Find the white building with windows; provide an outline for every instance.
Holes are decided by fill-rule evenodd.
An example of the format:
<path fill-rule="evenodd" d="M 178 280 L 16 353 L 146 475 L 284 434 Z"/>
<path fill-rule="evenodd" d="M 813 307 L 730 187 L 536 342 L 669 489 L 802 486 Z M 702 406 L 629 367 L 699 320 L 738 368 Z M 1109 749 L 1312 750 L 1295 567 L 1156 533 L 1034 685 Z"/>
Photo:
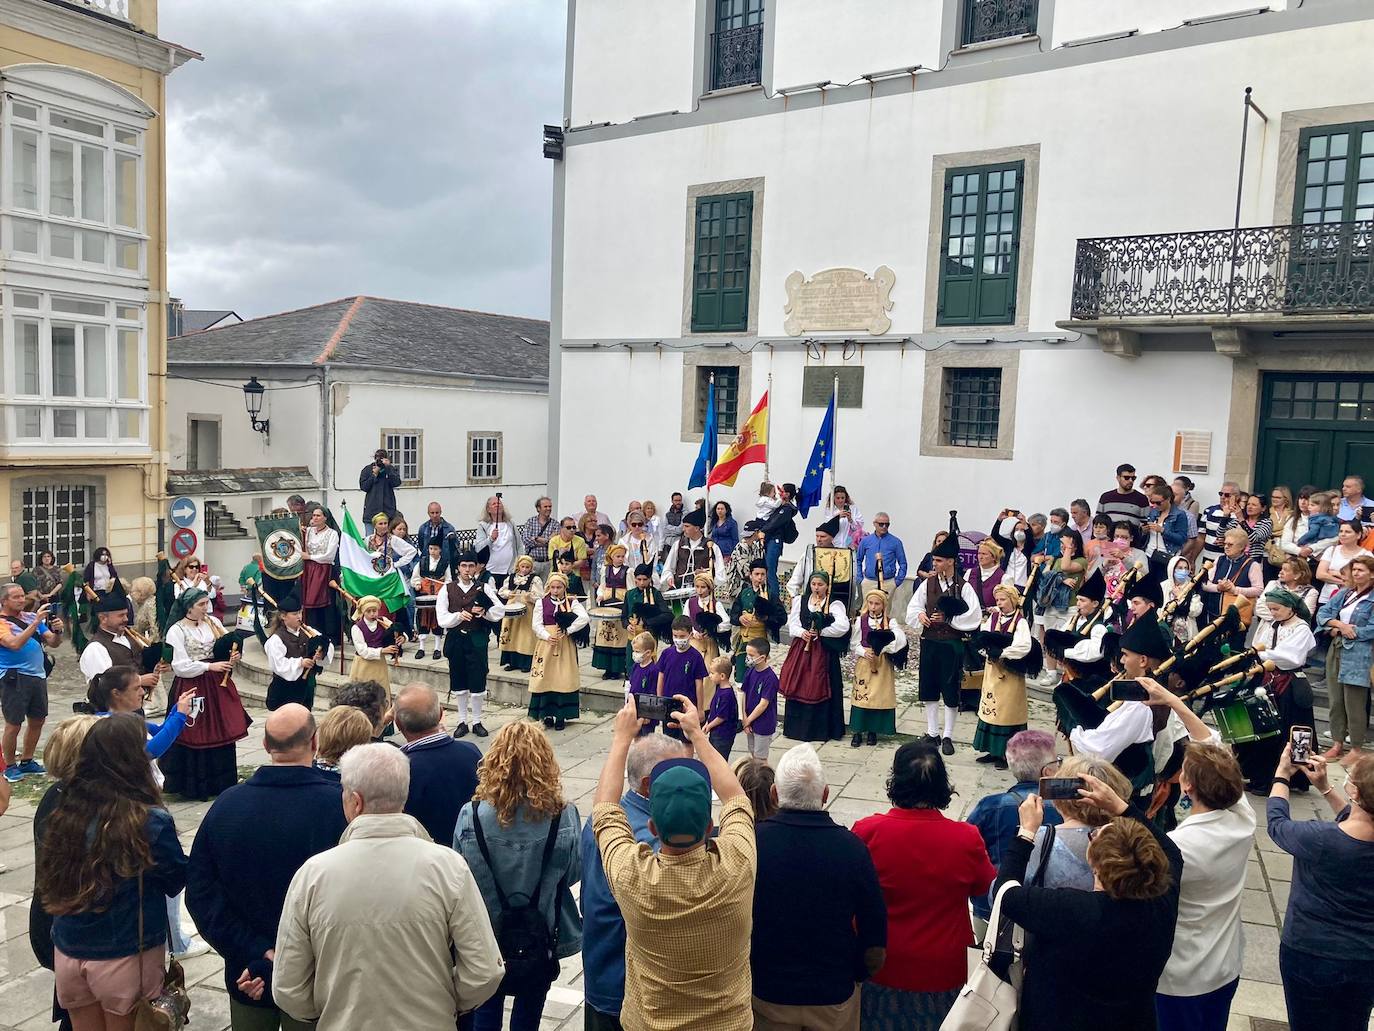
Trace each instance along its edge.
<path fill-rule="evenodd" d="M 122 574 L 151 570 L 158 549 L 166 467 L 161 414 L 165 365 L 165 85 L 168 74 L 198 54 L 157 37 L 157 0 L 88 0 L 59 3 L 0 0 L 0 542 L 1 562 L 17 557 L 32 565 L 41 550 L 52 549 L 59 563 L 85 564 L 95 546 L 108 545 Z"/>
<path fill-rule="evenodd" d="M 323 502 L 339 516 L 344 501 L 361 522 L 363 497 L 358 479 L 379 446 L 387 449 L 402 478 L 396 502 L 415 533 L 430 501 L 440 501 L 447 519 L 459 528 L 473 528 L 487 499 L 499 490 L 517 523 L 533 514 L 535 500 L 545 492 L 548 390 L 548 324 L 543 321 L 360 296 L 173 337 L 169 344 L 167 417 L 170 460 L 169 493 L 189 495 L 199 502 L 198 534 L 204 555 L 217 573 L 234 575 L 258 548 L 252 518 L 283 506 L 291 493 Z M 244 388 L 253 379 L 262 389 L 257 417 L 249 419 Z"/>
<path fill-rule="evenodd" d="M 1258 487 L 1337 484 L 1348 470 L 1374 475 L 1374 7 L 1361 0 L 1284 0 L 1238 12 L 1236 0 L 784 0 L 569 0 L 564 130 L 555 150 L 550 433 L 551 489 L 563 511 L 594 490 L 605 512 L 648 494 L 659 501 L 684 485 L 700 445 L 709 376 L 720 392 L 720 448 L 771 382 L 771 478 L 798 482 L 838 376 L 837 476 L 866 515 L 888 509 L 914 563 L 954 508 L 965 527 L 983 529 L 1004 505 L 1042 510 L 1109 489 L 1119 461 L 1168 476 L 1187 471 L 1205 504 L 1223 477 Z M 613 463 L 585 444 L 587 425 L 614 418 Z M 762 469 L 752 468 L 722 497 L 748 509 Z"/>

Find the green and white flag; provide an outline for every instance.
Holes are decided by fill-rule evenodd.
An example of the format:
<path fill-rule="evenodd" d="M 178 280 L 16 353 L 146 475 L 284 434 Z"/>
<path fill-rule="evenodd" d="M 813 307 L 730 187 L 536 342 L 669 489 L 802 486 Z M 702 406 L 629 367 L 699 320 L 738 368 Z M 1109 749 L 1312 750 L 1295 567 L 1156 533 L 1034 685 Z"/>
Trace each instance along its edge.
<path fill-rule="evenodd" d="M 339 550 L 342 586 L 347 592 L 357 598 L 369 595 L 377 596 L 390 612 L 398 612 L 409 598 L 400 571 L 394 566 L 394 555 L 389 553 L 374 557 L 368 548 L 366 540 L 349 510 L 345 506 Z"/>

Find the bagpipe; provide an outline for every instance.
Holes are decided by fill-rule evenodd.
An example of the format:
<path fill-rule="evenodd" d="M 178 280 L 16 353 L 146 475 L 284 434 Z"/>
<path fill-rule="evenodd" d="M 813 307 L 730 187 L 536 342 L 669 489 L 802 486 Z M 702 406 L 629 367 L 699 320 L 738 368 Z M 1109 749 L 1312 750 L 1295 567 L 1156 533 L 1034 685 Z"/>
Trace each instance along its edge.
<path fill-rule="evenodd" d="M 896 639 L 895 633 L 890 628 L 870 628 L 868 632 L 868 647 L 874 654 L 869 660 L 871 674 L 877 673 L 886 648 L 892 645 Z M 895 669 L 905 669 L 909 661 L 910 644 L 895 652 L 886 654 L 886 657 Z"/>
<path fill-rule="evenodd" d="M 1039 641 L 1032 634 L 1030 649 L 1025 656 L 1018 659 L 1003 659 L 1002 654 L 1014 641 L 1014 633 L 1004 631 L 980 630 L 973 632 L 970 643 L 990 661 L 998 663 L 1013 674 L 1028 678 L 1039 675 L 1043 668 L 1044 653 Z"/>
<path fill-rule="evenodd" d="M 715 639 L 718 649 L 728 651 L 730 644 L 730 634 L 727 625 L 721 615 L 717 612 L 700 609 L 693 620 L 695 629 L 705 635 Z M 727 629 L 723 634 L 720 629 L 722 625 L 726 625 Z"/>
<path fill-rule="evenodd" d="M 755 620 L 762 624 L 772 641 L 778 642 L 780 629 L 787 623 L 787 610 L 782 603 L 760 595 L 755 591 L 752 606 L 746 610 L 753 616 Z"/>
<path fill-rule="evenodd" d="M 137 632 L 131 626 L 126 626 L 123 631 L 124 635 L 141 649 L 140 654 L 140 669 L 143 674 L 161 673 L 159 667 L 163 665 L 170 665 L 171 655 L 170 645 L 159 644 Z"/>
<path fill-rule="evenodd" d="M 671 638 L 671 626 L 674 617 L 672 611 L 661 600 L 661 595 L 652 587 L 642 589 L 641 598 L 633 605 L 633 611 L 629 611 L 629 606 L 623 617 L 627 623 L 636 622 L 640 628 L 652 634 L 656 639 L 666 642 Z"/>
<path fill-rule="evenodd" d="M 280 607 L 276 600 L 264 589 L 260 588 L 254 580 L 249 580 L 248 585 L 253 603 L 253 611 L 254 619 L 253 632 L 261 644 L 266 645 L 269 635 L 262 627 L 261 618 L 261 608 L 256 603 L 256 599 L 260 597 L 277 611 L 280 620 Z M 313 641 L 313 652 L 309 657 L 314 661 L 315 666 L 304 679 L 308 680 L 315 676 L 326 660 L 330 643 L 322 633 L 302 621 L 300 630 L 309 640 Z"/>
<path fill-rule="evenodd" d="M 393 621 L 386 617 L 379 615 L 378 624 L 382 631 L 380 643 L 380 648 L 384 649 L 388 647 L 398 646 L 398 641 Z M 335 580 L 331 580 L 328 585 L 338 592 L 341 597 L 346 600 L 352 611 L 356 611 L 357 598 L 352 595 Z M 389 659 L 390 664 L 399 668 L 400 664 L 400 647 Z M 482 609 L 490 608 L 485 604 L 481 604 Z"/>
<path fill-rule="evenodd" d="M 1208 576 L 1213 565 L 1213 561 L 1209 560 L 1203 563 L 1201 567 L 1188 582 L 1188 586 L 1180 596 L 1172 594 L 1159 611 L 1161 621 L 1167 623 L 1171 622 L 1180 607 L 1190 603 L 1192 598 L 1200 588 L 1201 584 Z"/>

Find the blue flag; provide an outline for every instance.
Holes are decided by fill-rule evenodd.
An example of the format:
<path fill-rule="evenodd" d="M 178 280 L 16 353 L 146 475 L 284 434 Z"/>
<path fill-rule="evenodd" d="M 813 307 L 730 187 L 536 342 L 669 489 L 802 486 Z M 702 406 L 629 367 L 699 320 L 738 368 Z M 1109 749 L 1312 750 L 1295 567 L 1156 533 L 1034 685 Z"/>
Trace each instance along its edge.
<path fill-rule="evenodd" d="M 717 463 L 718 427 L 715 399 L 714 378 L 708 385 L 707 407 L 701 447 L 688 484 L 689 489 L 706 486 L 709 473 Z"/>
<path fill-rule="evenodd" d="M 833 395 L 821 424 L 815 444 L 798 493 L 798 508 L 801 515 L 805 518 L 812 507 L 820 504 L 823 494 L 823 483 L 826 472 L 833 468 L 834 452 L 835 399 Z"/>

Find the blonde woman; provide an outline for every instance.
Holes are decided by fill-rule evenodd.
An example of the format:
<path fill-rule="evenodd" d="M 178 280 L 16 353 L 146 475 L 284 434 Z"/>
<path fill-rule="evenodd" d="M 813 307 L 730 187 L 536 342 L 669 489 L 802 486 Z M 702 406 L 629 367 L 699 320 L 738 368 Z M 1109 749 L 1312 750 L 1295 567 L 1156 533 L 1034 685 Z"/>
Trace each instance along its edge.
<path fill-rule="evenodd" d="M 973 744 L 975 750 L 985 752 L 975 761 L 992 764 L 999 770 L 1007 770 L 1006 749 L 1008 741 L 1018 732 L 1027 729 L 1028 717 L 1026 689 L 1027 660 L 1032 650 L 1031 627 L 1022 610 L 1022 597 L 1013 585 L 1003 583 L 994 588 L 995 607 L 985 618 L 977 642 L 987 661 L 984 668 L 978 718 Z"/>
<path fill-rule="evenodd" d="M 885 591 L 873 589 L 865 597 L 865 610 L 855 622 L 851 640 L 851 649 L 854 656 L 854 677 L 850 713 L 851 747 L 857 748 L 866 742 L 870 747 L 877 744 L 879 735 L 890 735 L 896 732 L 895 711 L 897 702 L 894 657 L 903 663 L 908 641 L 902 626 L 890 618 L 889 597 Z"/>
<path fill-rule="evenodd" d="M 558 730 L 565 729 L 567 719 L 576 719 L 579 714 L 580 672 L 578 666 L 576 644 L 569 638 L 590 621 L 585 608 L 567 594 L 567 578 L 561 573 L 550 574 L 545 595 L 539 602 L 533 629 L 538 642 L 531 669 L 528 716 Z"/>
<path fill-rule="evenodd" d="M 499 641 L 501 666 L 508 671 L 529 672 L 537 642 L 533 628 L 533 618 L 536 603 L 544 593 L 544 583 L 535 573 L 535 561 L 528 555 L 522 555 L 516 561 L 507 585 L 497 592 L 503 602 L 524 605 L 524 611 L 514 615 L 507 615 L 502 621 Z"/>
<path fill-rule="evenodd" d="M 339 780 L 339 763 L 343 755 L 353 747 L 370 743 L 373 738 L 374 729 L 371 719 L 363 710 L 350 705 L 337 705 L 329 711 L 319 723 L 317 732 L 318 752 L 312 764 L 315 768 L 329 775 L 335 780 Z"/>
<path fill-rule="evenodd" d="M 535 905 L 552 937 L 556 934 L 556 957 L 564 959 L 580 951 L 582 933 L 581 918 L 569 889 L 580 881 L 579 815 L 575 805 L 565 802 L 561 791 L 560 768 L 547 737 L 535 723 L 516 720 L 495 733 L 478 772 L 478 784 L 471 801 L 459 813 L 453 845 L 471 869 L 494 926 L 500 926 L 503 897 Z M 539 1027 L 548 984 L 531 986 L 513 994 L 511 1028 Z M 505 995 L 500 991 L 476 1011 L 474 1026 L 496 1028 L 502 1026 Z M 550 969 L 550 984 L 557 969 Z"/>

